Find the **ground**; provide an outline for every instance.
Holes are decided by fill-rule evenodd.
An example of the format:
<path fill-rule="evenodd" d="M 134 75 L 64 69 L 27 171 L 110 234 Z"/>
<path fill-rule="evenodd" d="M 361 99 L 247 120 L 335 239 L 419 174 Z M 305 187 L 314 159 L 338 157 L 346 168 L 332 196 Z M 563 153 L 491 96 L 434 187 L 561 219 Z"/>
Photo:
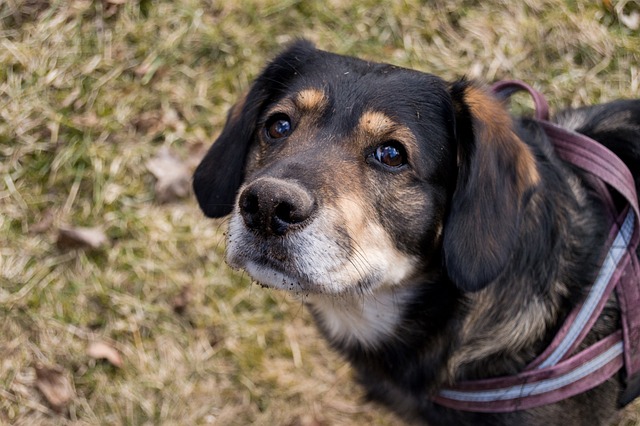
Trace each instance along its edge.
<path fill-rule="evenodd" d="M 340 0 L 306 1 L 241 0 L 236 2 L 123 0 L 4 0 L 0 10 L 0 424 L 227 425 L 397 425 L 397 418 L 363 401 L 348 367 L 319 337 L 301 304 L 283 294 L 255 287 L 247 276 L 230 270 L 223 264 L 225 221 L 205 220 L 189 190 L 189 172 L 220 130 L 227 110 L 247 87 L 268 59 L 293 38 L 306 37 L 324 49 L 431 72 L 451 80 L 465 75 L 487 81 L 516 77 L 532 84 L 547 96 L 553 109 L 640 95 L 640 48 L 638 2 L 612 0 L 584 2 L 554 0 L 345 2 Z M 639 424 L 639 405 L 627 411 L 620 425 Z M 515 110 L 530 108 L 522 97 Z"/>

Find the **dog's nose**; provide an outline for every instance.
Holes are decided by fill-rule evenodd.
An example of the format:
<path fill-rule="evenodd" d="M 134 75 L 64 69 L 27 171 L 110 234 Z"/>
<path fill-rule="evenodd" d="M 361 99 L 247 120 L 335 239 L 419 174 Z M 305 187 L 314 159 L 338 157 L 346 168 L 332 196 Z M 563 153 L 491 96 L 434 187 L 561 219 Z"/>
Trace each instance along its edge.
<path fill-rule="evenodd" d="M 240 195 L 239 202 L 240 213 L 247 227 L 266 235 L 284 235 L 295 225 L 299 225 L 309 219 L 315 210 L 316 203 L 312 195 L 297 183 L 273 178 L 261 178 L 247 186 Z"/>

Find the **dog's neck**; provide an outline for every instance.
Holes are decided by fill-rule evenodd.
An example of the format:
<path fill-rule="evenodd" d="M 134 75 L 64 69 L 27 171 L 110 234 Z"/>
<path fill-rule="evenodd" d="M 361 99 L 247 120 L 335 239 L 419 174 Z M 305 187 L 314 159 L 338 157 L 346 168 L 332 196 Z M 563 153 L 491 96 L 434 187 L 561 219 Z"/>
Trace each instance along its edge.
<path fill-rule="evenodd" d="M 329 341 L 340 346 L 349 346 L 358 345 L 365 348 L 374 349 L 387 340 L 397 335 L 397 329 L 403 317 L 405 307 L 413 297 L 414 291 L 412 287 L 391 288 L 387 287 L 364 294 L 349 293 L 341 296 L 317 294 L 306 296 L 305 301 L 312 313 L 319 327 Z"/>
<path fill-rule="evenodd" d="M 476 379 L 513 374 L 520 371 L 541 353 L 548 345 L 576 302 L 581 300 L 595 279 L 600 262 L 599 255 L 590 248 L 601 246 L 604 242 L 604 220 L 600 217 L 593 201 L 575 176 L 566 176 L 568 186 L 551 198 L 544 192 L 533 197 L 523 216 L 519 239 L 521 245 L 514 249 L 511 261 L 502 275 L 491 285 L 478 292 L 464 294 L 462 302 L 464 307 L 457 333 L 459 343 L 446 362 L 449 380 Z M 547 211 L 556 227 L 539 226 L 539 211 Z M 557 204 L 552 200 L 563 198 L 566 202 Z M 514 287 L 519 288 L 519 292 L 504 291 Z M 531 247 L 535 247 L 539 252 L 531 255 Z M 542 233 L 542 229 L 549 231 L 546 235 Z"/>

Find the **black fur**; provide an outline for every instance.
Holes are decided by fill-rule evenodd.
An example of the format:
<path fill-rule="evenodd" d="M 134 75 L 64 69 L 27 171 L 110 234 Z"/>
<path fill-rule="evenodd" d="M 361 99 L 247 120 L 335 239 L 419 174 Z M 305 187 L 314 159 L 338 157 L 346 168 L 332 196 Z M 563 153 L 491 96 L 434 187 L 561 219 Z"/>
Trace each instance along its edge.
<path fill-rule="evenodd" d="M 301 40 L 271 63 L 253 85 L 246 97 L 236 106 L 240 111 L 232 109 L 229 113 L 227 122 L 221 134 L 194 173 L 193 188 L 200 206 L 208 217 L 220 217 L 229 214 L 233 207 L 237 191 L 243 180 L 246 156 L 250 143 L 254 140 L 258 117 L 265 105 L 279 96 L 287 89 L 289 80 L 296 76 L 298 67 L 308 61 L 307 57 L 313 53 L 312 44 Z"/>
<path fill-rule="evenodd" d="M 201 207 L 209 217 L 223 216 L 233 211 L 241 184 L 248 184 L 243 196 L 285 180 L 292 188 L 280 198 L 290 200 L 312 193 L 314 215 L 355 188 L 365 188 L 359 196 L 369 204 L 374 220 L 392 237 L 397 251 L 421 261 L 411 279 L 402 284 L 412 298 L 404 303 L 394 334 L 371 346 L 356 340 L 334 337 L 324 309 L 310 303 L 311 312 L 331 345 L 351 362 L 369 397 L 409 419 L 437 425 L 598 425 L 612 421 L 623 386 L 617 377 L 594 389 L 556 404 L 507 414 L 457 412 L 432 403 L 429 398 L 441 387 L 456 381 L 517 374 L 547 346 L 571 309 L 582 299 L 596 277 L 607 232 L 604 208 L 582 172 L 558 159 L 548 138 L 534 120 L 509 118 L 503 106 L 480 86 L 465 80 L 450 84 L 432 75 L 319 51 L 306 41 L 294 43 L 265 68 L 243 100 L 231 110 L 227 124 L 194 175 L 194 188 Z M 597 140 L 618 154 L 634 174 L 636 187 L 640 186 L 640 101 L 622 101 L 559 113 L 555 120 Z M 407 128 L 416 139 L 416 146 L 408 146 L 409 165 L 391 170 L 372 159 L 377 145 L 349 136 L 366 110 L 381 111 Z M 265 143 L 263 129 L 270 108 L 282 99 L 310 86 L 328 95 L 321 114 L 301 125 L 293 113 L 292 124 L 297 135 L 288 140 Z M 303 222 L 281 228 L 247 231 L 265 263 L 286 269 L 289 237 L 314 219 L 309 212 Z M 619 327 L 618 303 L 612 298 L 583 345 L 591 344 Z M 363 276 L 352 293 L 364 295 L 376 291 L 369 276 Z M 238 217 L 254 217 L 257 203 L 240 202 Z M 312 282 L 290 284 L 303 293 L 316 293 Z M 341 236 L 349 231 L 337 225 L 326 236 Z M 344 244 L 349 254 L 358 247 L 348 238 Z M 529 329 L 530 324 L 541 324 L 539 329 Z M 282 186 L 269 194 L 288 190 Z"/>
<path fill-rule="evenodd" d="M 517 153 L 503 148 L 515 134 L 508 132 L 489 136 L 492 140 L 488 148 L 480 142 L 486 132 L 485 124 L 471 114 L 465 100 L 465 93 L 469 86 L 468 82 L 460 82 L 453 85 L 451 94 L 457 109 L 456 122 L 459 161 L 457 186 L 453 194 L 453 200 L 446 222 L 443 247 L 446 267 L 450 277 L 463 289 L 469 291 L 477 291 L 493 281 L 502 272 L 510 257 L 517 242 L 521 211 L 530 193 L 519 193 L 514 169 L 511 165 L 517 160 Z M 499 223 L 501 226 L 489 226 L 483 221 L 484 217 L 490 217 L 493 223 Z M 487 172 L 488 169 L 496 172 Z"/>

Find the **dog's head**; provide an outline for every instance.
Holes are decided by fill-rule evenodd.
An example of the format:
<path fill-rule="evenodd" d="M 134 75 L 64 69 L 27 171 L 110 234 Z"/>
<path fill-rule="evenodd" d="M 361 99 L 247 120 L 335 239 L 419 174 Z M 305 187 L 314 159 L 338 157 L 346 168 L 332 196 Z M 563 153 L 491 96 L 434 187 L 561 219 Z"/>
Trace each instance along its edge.
<path fill-rule="evenodd" d="M 433 270 L 443 270 L 463 291 L 479 290 L 497 277 L 505 267 L 516 239 L 522 207 L 538 178 L 532 153 L 513 131 L 511 119 L 500 103 L 479 87 L 466 81 L 450 84 L 432 75 L 324 52 L 303 41 L 292 45 L 267 66 L 244 97 L 231 108 L 223 131 L 195 172 L 194 189 L 202 210 L 211 218 L 231 214 L 228 235 L 227 260 L 232 266 L 242 268 L 262 285 L 296 292 L 336 294 L 398 285 Z"/>

